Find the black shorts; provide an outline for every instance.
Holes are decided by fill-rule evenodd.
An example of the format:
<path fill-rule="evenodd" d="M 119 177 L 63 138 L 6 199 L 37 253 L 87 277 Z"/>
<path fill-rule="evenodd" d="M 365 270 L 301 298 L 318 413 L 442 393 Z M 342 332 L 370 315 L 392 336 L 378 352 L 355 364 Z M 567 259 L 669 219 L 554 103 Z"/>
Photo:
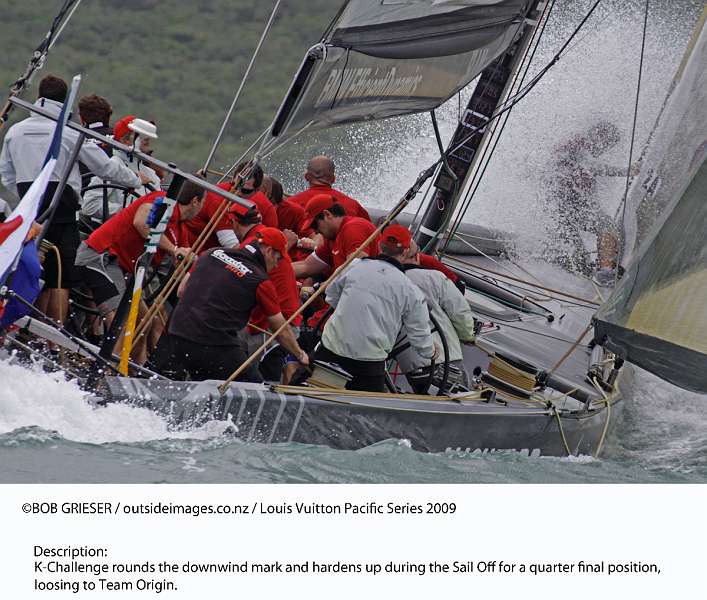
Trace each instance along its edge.
<path fill-rule="evenodd" d="M 346 384 L 346 389 L 366 391 L 384 391 L 385 387 L 385 361 L 363 361 L 341 356 L 329 350 L 321 343 L 313 356 L 315 360 L 336 364 L 350 374 L 353 378 Z"/>
<path fill-rule="evenodd" d="M 200 381 L 209 379 L 226 380 L 246 359 L 246 353 L 240 345 L 232 346 L 211 346 L 201 345 L 176 335 L 166 333 L 161 337 L 154 355 L 152 361 L 157 371 L 168 377 L 175 379 L 187 379 L 195 381 Z M 246 376 L 238 377 L 238 381 L 249 381 Z"/>
<path fill-rule="evenodd" d="M 126 277 L 118 264 L 118 258 L 106 252 L 98 253 L 83 242 L 78 249 L 76 261 L 76 269 L 83 282 L 91 291 L 94 301 L 102 316 L 116 310 L 126 289 Z"/>
<path fill-rule="evenodd" d="M 77 270 L 74 265 L 77 251 L 80 241 L 78 225 L 76 221 L 69 223 L 52 223 L 48 229 L 45 239 L 56 247 L 61 261 L 57 262 L 56 250 L 50 249 L 46 251 L 43 266 L 43 277 L 46 289 L 55 289 L 59 288 L 68 289 L 78 284 L 80 280 Z"/>

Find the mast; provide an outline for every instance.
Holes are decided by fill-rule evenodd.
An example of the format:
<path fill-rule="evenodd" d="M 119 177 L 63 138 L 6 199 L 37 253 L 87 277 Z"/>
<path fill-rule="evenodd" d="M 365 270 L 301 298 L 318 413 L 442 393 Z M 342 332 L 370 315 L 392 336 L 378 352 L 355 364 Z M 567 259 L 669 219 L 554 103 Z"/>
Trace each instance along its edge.
<path fill-rule="evenodd" d="M 473 173 L 480 155 L 479 150 L 486 142 L 491 128 L 485 126 L 509 90 L 512 76 L 519 67 L 539 21 L 539 16 L 547 4 L 546 0 L 533 0 L 524 21 L 519 25 L 518 32 L 510 46 L 483 70 L 461 120 L 445 153 L 445 159 L 433 185 L 434 191 L 415 237 L 417 244 L 428 252 L 433 251 L 453 214 L 468 176 Z M 477 129 L 478 134 L 470 136 Z"/>

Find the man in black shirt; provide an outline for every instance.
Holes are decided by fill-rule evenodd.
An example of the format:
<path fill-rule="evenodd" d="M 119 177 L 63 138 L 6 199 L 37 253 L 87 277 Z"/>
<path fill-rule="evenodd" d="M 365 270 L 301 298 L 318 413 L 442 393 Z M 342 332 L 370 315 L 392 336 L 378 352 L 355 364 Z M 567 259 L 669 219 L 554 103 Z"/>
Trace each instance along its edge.
<path fill-rule="evenodd" d="M 281 313 L 277 291 L 267 275 L 287 252 L 286 239 L 282 232 L 273 228 L 264 228 L 258 235 L 258 242 L 247 244 L 242 249 L 215 248 L 202 255 L 180 287 L 180 299 L 170 321 L 167 334 L 160 340 L 154 361 L 158 370 L 169 375 L 181 374 L 185 371 L 192 380 L 225 379 L 247 358 L 237 333 L 247 325 L 252 309 L 258 306 L 266 316 L 273 331 L 284 325 L 285 319 Z M 275 339 L 304 365 L 308 364 L 307 354 L 300 348 L 290 327 L 286 327 Z"/>

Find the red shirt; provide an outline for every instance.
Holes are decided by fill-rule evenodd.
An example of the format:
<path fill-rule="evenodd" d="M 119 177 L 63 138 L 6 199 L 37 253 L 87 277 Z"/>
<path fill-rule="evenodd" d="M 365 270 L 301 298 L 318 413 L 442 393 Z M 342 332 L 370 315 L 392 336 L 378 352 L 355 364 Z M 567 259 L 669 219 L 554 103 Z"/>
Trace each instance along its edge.
<path fill-rule="evenodd" d="M 334 269 L 342 265 L 350 254 L 357 250 L 376 229 L 372 223 L 361 218 L 346 216 L 343 220 L 335 240 L 327 240 L 315 250 L 315 256 Z M 379 253 L 378 238 L 375 238 L 364 250 L 364 255 L 375 256 Z"/>
<path fill-rule="evenodd" d="M 251 315 L 256 311 L 258 311 L 265 315 L 265 318 L 279 314 L 281 311 L 276 288 L 271 280 L 267 280 L 260 283 L 256 289 L 256 306 L 251 314 Z"/>
<path fill-rule="evenodd" d="M 214 192 L 208 192 L 201 210 L 198 214 L 189 224 L 189 228 L 193 243 L 223 202 L 225 198 Z M 261 192 L 257 192 L 245 200 L 253 202 L 261 216 L 263 225 L 278 228 L 278 218 L 275 208 L 266 196 Z M 225 230 L 232 231 L 231 219 L 225 212 L 211 235 L 201 250 L 206 250 L 221 246 L 215 232 Z M 233 186 L 228 182 L 221 182 L 216 186 L 226 191 L 230 192 Z"/>
<path fill-rule="evenodd" d="M 189 246 L 193 245 L 199 235 L 206 227 L 211 219 L 225 199 L 221 196 L 213 192 L 208 192 L 205 199 L 201 210 L 194 218 L 187 223 L 187 228 L 190 234 L 190 241 Z M 225 212 L 218 222 L 213 232 L 202 247 L 202 251 L 220 246 L 216 232 L 225 230 L 232 231 L 231 220 Z M 217 184 L 224 189 L 228 189 L 223 187 L 224 184 Z"/>
<path fill-rule="evenodd" d="M 281 229 L 288 229 L 296 233 L 300 231 L 302 221 L 305 219 L 305 210 L 298 204 L 289 199 L 285 199 L 276 206 L 276 211 L 280 230 Z"/>
<path fill-rule="evenodd" d="M 134 271 L 136 261 L 144 253 L 146 241 L 134 226 L 133 222 L 138 209 L 145 204 L 152 204 L 157 197 L 164 193 L 156 191 L 137 199 L 128 206 L 117 213 L 92 233 L 86 241 L 87 245 L 99 253 L 107 251 L 117 257 L 120 266 L 126 273 Z M 179 205 L 176 204 L 164 234 L 173 243 L 177 246 L 184 246 L 187 242 L 187 231 L 185 226 L 179 222 L 180 216 Z M 159 263 L 163 256 L 163 251 L 157 249 L 154 262 Z"/>
<path fill-rule="evenodd" d="M 337 203 L 341 205 L 348 216 L 357 217 L 371 221 L 369 214 L 358 201 L 329 186 L 323 185 L 316 185 L 290 197 L 289 200 L 298 204 L 304 209 L 308 201 L 317 194 L 327 193 L 333 195 Z"/>
<path fill-rule="evenodd" d="M 296 312 L 300 306 L 298 287 L 291 261 L 288 256 L 283 256 L 276 267 L 267 273 L 276 291 L 279 310 L 274 313 L 264 313 L 260 307 L 256 306 L 251 314 L 250 323 L 266 331 L 269 327 L 268 316 L 281 312 L 286 319 Z M 257 232 L 265 228 L 264 224 L 258 224 L 249 230 L 240 246 L 244 246 L 257 240 Z M 301 314 L 290 325 L 295 326 L 301 325 L 302 320 Z M 249 326 L 248 331 L 253 334 L 258 333 L 257 329 Z"/>
<path fill-rule="evenodd" d="M 439 271 L 446 275 L 452 282 L 456 282 L 458 280 L 458 276 L 450 269 L 439 260 L 433 256 L 420 253 L 419 255 L 419 262 L 420 266 L 426 269 L 430 269 Z"/>

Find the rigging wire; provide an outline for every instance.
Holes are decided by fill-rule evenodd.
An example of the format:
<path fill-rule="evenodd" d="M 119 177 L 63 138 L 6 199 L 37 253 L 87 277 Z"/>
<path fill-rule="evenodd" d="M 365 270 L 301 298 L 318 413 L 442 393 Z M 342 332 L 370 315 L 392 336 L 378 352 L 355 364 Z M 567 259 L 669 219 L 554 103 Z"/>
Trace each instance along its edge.
<path fill-rule="evenodd" d="M 30 83 L 35 73 L 43 67 L 49 51 L 54 45 L 71 18 L 83 0 L 66 0 L 53 20 L 49 30 L 40 44 L 34 51 L 25 71 L 15 82 L 11 88 L 9 98 L 12 98 L 20 95 Z M 13 106 L 8 98 L 8 100 L 0 112 L 0 130 L 8 119 Z"/>
<path fill-rule="evenodd" d="M 617 212 L 621 211 L 621 218 L 619 230 L 624 238 L 623 228 L 625 223 L 627 200 L 631 179 L 631 169 L 634 149 L 641 88 L 647 28 L 650 0 L 646 0 L 645 5 L 641 48 L 638 72 L 633 118 L 631 140 L 629 149 L 625 188 L 622 200 L 619 208 Z M 620 241 L 617 259 L 617 268 L 621 263 L 624 253 L 623 240 Z M 615 270 L 614 283 L 618 280 L 618 268 Z"/>
<path fill-rule="evenodd" d="M 60 27 L 53 36 L 53 38 L 46 50 L 50 50 L 58 39 L 82 1 L 83 0 L 76 0 L 76 2 L 66 17 L 63 21 Z M 67 0 L 67 3 L 71 1 L 72 0 Z"/>
<path fill-rule="evenodd" d="M 227 112 L 220 129 L 215 139 L 209 154 L 202 169 L 205 174 L 212 161 L 230 119 L 240 97 L 242 91 L 249 76 L 256 59 L 274 21 L 282 0 L 276 0 L 268 20 L 262 33 L 258 43 L 251 57 L 250 61 L 232 102 Z"/>
<path fill-rule="evenodd" d="M 409 229 L 415 235 L 418 233 L 421 222 L 416 224 L 418 218 L 420 214 L 422 207 L 426 205 L 427 199 L 428 197 L 436 177 L 432 177 L 429 181 L 426 188 L 422 198 L 419 203 L 415 213 L 414 214 L 410 224 Z"/>
<path fill-rule="evenodd" d="M 442 250 L 444 252 L 461 225 L 462 219 L 468 210 L 472 200 L 478 189 L 489 165 L 496 148 L 510 116 L 510 110 L 497 133 L 495 128 L 493 134 L 495 138 L 492 146 L 485 146 L 484 151 L 481 157 L 481 161 L 485 161 L 483 167 L 474 174 L 475 181 L 473 189 L 469 186 L 469 191 L 462 204 L 461 208 L 457 213 L 455 222 L 448 235 Z M 523 85 L 541 40 L 555 4 L 555 0 L 551 0 L 551 2 L 546 6 L 542 18 L 542 26 L 534 32 L 533 37 L 537 36 L 533 49 L 526 63 L 524 72 L 520 78 L 519 87 Z M 515 88 L 519 73 L 517 73 L 511 85 L 511 89 Z"/>
<path fill-rule="evenodd" d="M 567 40 L 563 46 L 538 74 L 523 88 L 513 96 L 507 99 L 503 106 L 491 116 L 489 120 L 482 126 L 476 127 L 471 133 L 449 152 L 454 153 L 481 131 L 485 127 L 508 111 L 525 97 L 560 59 L 571 40 L 577 35 L 602 0 L 596 0 L 596 2 Z"/>
<path fill-rule="evenodd" d="M 219 183 L 223 181 L 231 175 L 236 168 L 250 153 L 255 147 L 265 136 L 271 127 L 267 127 L 253 142 L 242 154 L 226 171 L 219 180 Z"/>

